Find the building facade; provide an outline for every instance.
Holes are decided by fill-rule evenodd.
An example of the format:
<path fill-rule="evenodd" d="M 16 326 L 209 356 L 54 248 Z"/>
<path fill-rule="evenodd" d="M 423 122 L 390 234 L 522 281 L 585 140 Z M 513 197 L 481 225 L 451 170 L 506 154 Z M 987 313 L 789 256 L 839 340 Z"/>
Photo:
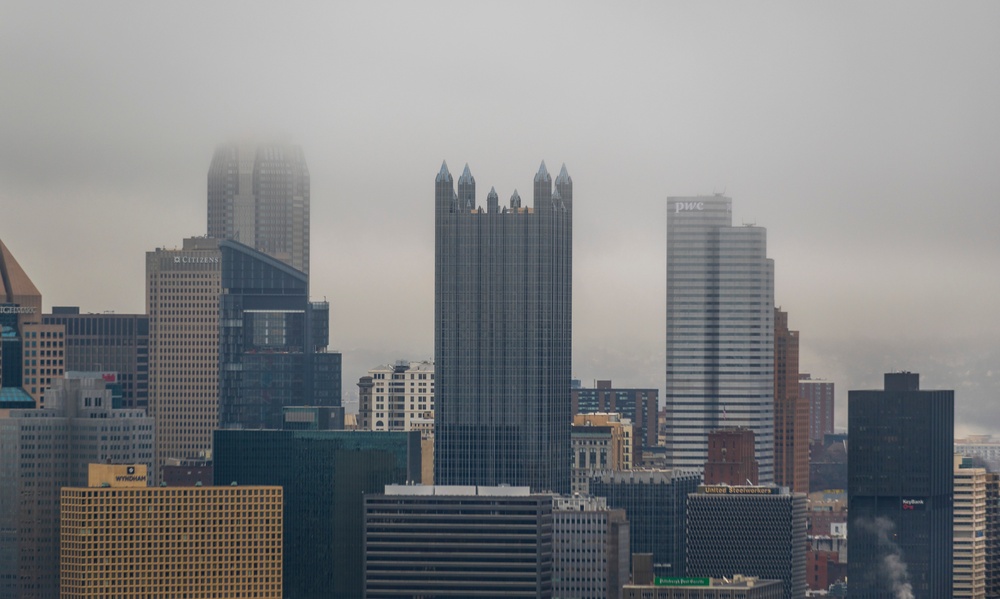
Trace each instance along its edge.
<path fill-rule="evenodd" d="M 986 597 L 991 598 L 1000 597 L 1000 474 L 987 471 L 986 478 L 986 532 L 985 575 Z"/>
<path fill-rule="evenodd" d="M 81 314 L 79 307 L 52 307 L 52 314 L 42 315 L 42 324 L 61 325 L 65 328 L 65 371 L 103 372 L 114 376 L 114 381 L 122 387 L 122 407 L 133 408 L 147 408 L 149 389 L 149 317 L 144 314 Z"/>
<path fill-rule="evenodd" d="M 618 413 L 591 413 L 574 415 L 571 434 L 572 493 L 577 494 L 589 495 L 589 479 L 597 473 L 608 470 L 617 471 L 627 471 L 633 468 L 634 433 L 631 422 L 622 419 Z"/>
<path fill-rule="evenodd" d="M 754 433 L 748 428 L 726 428 L 711 432 L 709 436 L 708 457 L 704 470 L 704 484 L 709 485 L 727 484 L 738 486 L 759 484 L 759 472 L 755 454 Z"/>
<path fill-rule="evenodd" d="M 656 580 L 656 584 L 643 585 L 635 584 L 625 585 L 622 599 L 782 599 L 784 595 L 781 581 L 773 580 L 761 580 L 754 577 L 737 575 L 729 578 L 661 578 Z"/>
<path fill-rule="evenodd" d="M 666 424 L 665 440 L 667 464 L 673 468 L 702 468 L 707 458 L 708 433 L 719 428 L 737 426 L 750 428 L 754 432 L 761 483 L 774 481 L 774 422 L 773 261 L 766 256 L 766 229 L 754 226 L 732 227 L 732 200 L 722 195 L 690 197 L 670 197 L 667 201 L 666 385 L 665 392 Z"/>
<path fill-rule="evenodd" d="M 221 254 L 220 340 L 219 359 L 219 427 L 224 428 L 255 428 L 274 429 L 283 427 L 283 409 L 288 406 L 312 406 L 337 407 L 341 406 L 341 354 L 327 351 L 329 323 L 329 303 L 310 303 L 308 276 L 275 258 L 236 241 L 224 240 L 218 243 Z"/>
<path fill-rule="evenodd" d="M 804 494 L 790 493 L 784 488 L 769 486 L 704 486 L 689 496 L 687 506 L 687 545 L 686 564 L 688 577 L 732 577 L 735 573 L 782 581 L 784 599 L 801 599 L 806 594 L 806 498 Z"/>
<path fill-rule="evenodd" d="M 435 426 L 435 482 L 447 485 L 499 485 L 530 486 L 534 491 L 570 492 L 572 236 L 573 187 L 564 166 L 554 183 L 543 163 L 534 179 L 533 206 L 523 206 L 516 190 L 508 206 L 500 209 L 497 192 L 491 189 L 485 210 L 476 206 L 475 180 L 467 167 L 456 184 L 444 163 L 435 181 L 435 351 L 436 385 Z"/>
<path fill-rule="evenodd" d="M 972 460 L 956 454 L 954 465 L 954 490 L 953 575 L 953 589 L 951 597 L 955 599 L 985 599 L 986 595 L 987 498 L 986 483 L 987 471 L 983 468 L 974 466 Z"/>
<path fill-rule="evenodd" d="M 183 241 L 182 249 L 159 248 L 146 254 L 146 303 L 149 320 L 149 413 L 154 417 L 157 434 L 156 460 L 158 464 L 171 460 L 211 459 L 212 433 L 219 426 L 219 377 L 221 258 L 217 240 L 206 238 L 188 238 Z"/>
<path fill-rule="evenodd" d="M 775 484 L 788 487 L 794 492 L 809 494 L 809 404 L 806 399 L 799 396 L 799 333 L 788 328 L 788 314 L 779 308 L 774 309 L 774 418 Z"/>
<path fill-rule="evenodd" d="M 594 388 L 572 388 L 571 393 L 573 414 L 606 413 L 616 412 L 633 423 L 634 439 L 634 449 L 632 453 L 636 465 L 642 465 L 643 449 L 658 446 L 659 414 L 658 401 L 659 389 L 615 388 L 610 380 L 596 380 Z"/>
<path fill-rule="evenodd" d="M 605 471 L 597 474 L 590 480 L 590 490 L 592 495 L 606 498 L 609 508 L 623 509 L 630 524 L 631 554 L 644 553 L 652 554 L 653 570 L 657 576 L 684 576 L 685 544 L 685 519 L 688 494 L 695 492 L 702 478 L 697 471 L 647 470 L 634 470 L 626 472 Z"/>
<path fill-rule="evenodd" d="M 209 169 L 207 189 L 208 238 L 235 240 L 269 255 L 304 273 L 309 273 L 310 221 L 310 177 L 302 149 L 297 146 L 281 144 L 231 144 L 217 147 Z"/>
<path fill-rule="evenodd" d="M 50 598 L 59 595 L 59 553 L 60 489 L 65 486 L 78 486 L 87 484 L 88 464 L 92 462 L 153 464 L 153 421 L 140 409 L 115 409 L 112 404 L 112 393 L 101 379 L 58 379 L 50 391 L 50 400 L 44 408 L 0 409 L 0 599 Z"/>
<path fill-rule="evenodd" d="M 60 597 L 64 599 L 94 599 L 110 597 L 143 599 L 151 597 L 282 598 L 282 488 L 274 486 L 173 487 L 147 487 L 145 466 L 120 466 L 94 477 L 87 487 L 66 487 L 61 490 Z"/>
<path fill-rule="evenodd" d="M 917 373 L 899 372 L 885 374 L 884 390 L 849 391 L 848 400 L 848 546 L 849 550 L 848 575 L 851 596 L 860 599 L 894 598 L 894 589 L 909 589 L 915 599 L 926 599 L 951 596 L 953 588 L 953 470 L 954 392 L 921 390 Z M 906 563 L 905 573 L 895 566 L 900 563 Z"/>
<path fill-rule="evenodd" d="M 383 365 L 369 370 L 367 375 L 360 378 L 358 383 L 359 395 L 358 427 L 362 430 L 387 431 L 399 431 L 420 430 L 424 438 L 432 438 L 434 431 L 434 363 L 429 361 L 405 361 L 401 360 L 392 365 Z"/>
<path fill-rule="evenodd" d="M 278 485 L 284 488 L 284 588 L 286 597 L 300 599 L 320 599 L 362 596 L 364 576 L 363 557 L 364 514 L 363 501 L 365 494 L 381 493 L 386 485 L 421 481 L 420 435 L 415 432 L 405 433 L 315 430 L 227 430 L 215 432 L 214 484 Z"/>
<path fill-rule="evenodd" d="M 533 493 L 526 487 L 387 485 L 383 494 L 366 495 L 364 501 L 365 546 L 364 551 L 365 584 L 363 598 L 420 597 L 430 599 L 441 597 L 528 598 L 548 599 L 553 597 L 552 578 L 553 541 L 553 495 Z"/>
<path fill-rule="evenodd" d="M 799 373 L 799 395 L 809 407 L 809 435 L 810 443 L 821 442 L 826 434 L 834 434 L 835 383 L 829 381 L 814 379 L 807 373 Z"/>
<path fill-rule="evenodd" d="M 624 510 L 608 508 L 606 499 L 598 497 L 575 497 L 554 497 L 553 524 L 553 596 L 565 599 L 618 599 L 621 595 L 621 589 L 629 580 L 630 549 L 629 526 Z"/>

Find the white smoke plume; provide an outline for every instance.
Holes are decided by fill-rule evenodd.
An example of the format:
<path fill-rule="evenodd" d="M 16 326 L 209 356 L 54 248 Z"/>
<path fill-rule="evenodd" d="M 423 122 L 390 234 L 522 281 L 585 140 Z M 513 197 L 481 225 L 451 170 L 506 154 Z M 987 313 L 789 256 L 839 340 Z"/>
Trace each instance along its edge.
<path fill-rule="evenodd" d="M 899 547 L 892 539 L 891 535 L 895 528 L 894 522 L 884 517 L 879 517 L 874 519 L 859 519 L 858 524 L 869 531 L 877 534 L 880 548 L 889 551 L 882 560 L 882 572 L 890 583 L 896 599 L 914 599 L 912 586 L 908 579 L 907 565 L 902 558 L 902 553 Z"/>

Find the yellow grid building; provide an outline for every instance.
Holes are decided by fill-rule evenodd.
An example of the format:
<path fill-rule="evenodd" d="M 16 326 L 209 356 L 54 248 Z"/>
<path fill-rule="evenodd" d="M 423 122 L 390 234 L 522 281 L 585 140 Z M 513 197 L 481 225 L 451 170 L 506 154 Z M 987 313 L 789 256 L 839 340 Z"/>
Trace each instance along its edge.
<path fill-rule="evenodd" d="M 93 465 L 88 488 L 63 487 L 61 495 L 61 598 L 140 598 L 185 597 L 189 599 L 230 598 L 282 598 L 283 525 L 283 489 L 276 486 L 177 487 L 146 487 L 146 467 L 141 465 Z"/>

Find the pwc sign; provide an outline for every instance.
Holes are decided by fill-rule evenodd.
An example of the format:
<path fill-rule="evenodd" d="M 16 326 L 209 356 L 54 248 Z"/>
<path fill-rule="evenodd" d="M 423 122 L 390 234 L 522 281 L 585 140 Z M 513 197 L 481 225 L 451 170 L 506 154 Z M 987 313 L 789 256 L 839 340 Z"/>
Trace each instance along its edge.
<path fill-rule="evenodd" d="M 678 213 L 686 211 L 704 211 L 704 202 L 675 202 L 675 213 Z"/>

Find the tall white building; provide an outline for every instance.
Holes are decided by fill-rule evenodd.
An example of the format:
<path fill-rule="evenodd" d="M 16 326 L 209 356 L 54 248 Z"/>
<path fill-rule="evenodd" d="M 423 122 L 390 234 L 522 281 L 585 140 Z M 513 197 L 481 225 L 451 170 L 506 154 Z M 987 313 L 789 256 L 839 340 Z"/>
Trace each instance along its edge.
<path fill-rule="evenodd" d="M 952 598 L 957 599 L 984 599 L 986 595 L 986 513 L 987 509 L 986 472 L 985 468 L 973 467 L 971 459 L 955 454 L 954 475 L 953 587 Z"/>
<path fill-rule="evenodd" d="M 703 468 L 707 457 L 708 433 L 721 427 L 747 427 L 754 431 L 760 484 L 774 482 L 774 323 L 773 262 L 766 255 L 766 229 L 754 226 L 732 226 L 732 199 L 721 195 L 667 198 L 667 257 L 665 437 L 668 466 L 672 468 Z"/>
<path fill-rule="evenodd" d="M 358 428 L 362 430 L 385 431 L 402 431 L 419 430 L 424 438 L 432 437 L 434 432 L 434 363 L 429 361 L 410 362 L 398 361 L 393 365 L 383 365 L 369 370 L 368 375 L 358 380 L 359 398 Z"/>
<path fill-rule="evenodd" d="M 553 500 L 553 534 L 552 555 L 553 581 L 552 588 L 554 597 L 587 599 L 591 598 L 616 599 L 621 596 L 621 587 L 629 582 L 630 542 L 630 529 L 625 510 L 608 508 L 606 498 L 579 496 L 572 497 L 555 496 Z"/>
<path fill-rule="evenodd" d="M 184 240 L 182 249 L 157 249 L 146 254 L 147 298 L 146 304 L 149 321 L 149 411 L 155 420 L 157 473 L 166 460 L 181 460 L 193 458 L 211 459 L 212 433 L 219 425 L 219 371 L 221 268 L 221 255 L 217 240 L 206 238 L 189 238 Z"/>

